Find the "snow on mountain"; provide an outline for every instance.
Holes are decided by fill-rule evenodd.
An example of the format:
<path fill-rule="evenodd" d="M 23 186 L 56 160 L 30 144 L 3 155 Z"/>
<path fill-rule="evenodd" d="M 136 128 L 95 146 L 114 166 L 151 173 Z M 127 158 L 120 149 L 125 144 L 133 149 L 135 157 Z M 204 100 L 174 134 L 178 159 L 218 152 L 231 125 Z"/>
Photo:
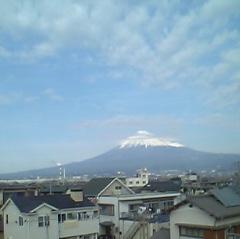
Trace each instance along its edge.
<path fill-rule="evenodd" d="M 179 143 L 178 143 L 166 138 L 158 138 L 146 131 L 142 130 L 140 131 L 138 131 L 136 135 L 128 137 L 128 138 L 122 141 L 121 142 L 119 148 L 133 147 L 140 146 L 148 147 L 153 146 L 164 146 L 179 147 L 183 147 L 185 146 Z"/>

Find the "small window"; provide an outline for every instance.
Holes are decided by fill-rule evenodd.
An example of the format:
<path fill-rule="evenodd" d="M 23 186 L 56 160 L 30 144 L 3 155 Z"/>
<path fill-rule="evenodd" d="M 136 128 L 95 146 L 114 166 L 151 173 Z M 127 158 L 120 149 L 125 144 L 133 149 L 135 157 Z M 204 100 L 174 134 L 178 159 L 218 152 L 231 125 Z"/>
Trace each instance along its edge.
<path fill-rule="evenodd" d="M 136 184 L 139 184 L 139 181 L 136 181 Z"/>
<path fill-rule="evenodd" d="M 66 214 L 62 214 L 61 216 L 61 220 L 63 223 L 66 219 Z"/>
<path fill-rule="evenodd" d="M 50 225 L 50 221 L 49 216 L 45 216 L 44 218 L 45 222 L 45 226 L 49 226 Z"/>
<path fill-rule="evenodd" d="M 23 226 L 23 217 L 21 216 L 19 216 L 19 226 Z"/>
<path fill-rule="evenodd" d="M 114 216 L 114 205 L 108 204 L 99 204 L 100 208 L 100 215 Z"/>
<path fill-rule="evenodd" d="M 7 213 L 5 219 L 6 224 L 10 223 L 9 222 L 9 218 Z"/>
<path fill-rule="evenodd" d="M 75 213 L 67 213 L 67 219 L 70 220 L 76 220 L 77 218 L 77 214 Z"/>
<path fill-rule="evenodd" d="M 93 214 L 93 218 L 99 217 L 98 216 L 98 211 L 94 211 Z"/>
<path fill-rule="evenodd" d="M 121 190 L 123 188 L 120 186 L 115 186 L 115 190 Z"/>
<path fill-rule="evenodd" d="M 39 216 L 38 219 L 38 225 L 39 227 L 43 227 L 44 225 L 44 217 L 43 216 Z"/>
<path fill-rule="evenodd" d="M 146 184 L 146 181 L 143 181 L 143 184 Z"/>
<path fill-rule="evenodd" d="M 61 214 L 58 214 L 58 223 L 61 223 Z"/>
<path fill-rule="evenodd" d="M 180 236 L 193 237 L 203 238 L 204 236 L 204 230 L 202 229 L 197 228 L 183 227 L 178 228 L 180 229 Z"/>
<path fill-rule="evenodd" d="M 133 182 L 131 181 L 129 181 L 129 184 L 133 184 Z"/>

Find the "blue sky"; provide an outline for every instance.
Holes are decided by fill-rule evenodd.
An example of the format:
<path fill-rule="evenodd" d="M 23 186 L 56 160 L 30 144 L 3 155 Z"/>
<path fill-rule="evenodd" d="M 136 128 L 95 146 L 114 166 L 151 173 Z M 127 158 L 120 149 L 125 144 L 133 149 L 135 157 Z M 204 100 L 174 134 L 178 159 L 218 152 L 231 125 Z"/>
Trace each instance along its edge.
<path fill-rule="evenodd" d="M 26 1 L 0 0 L 0 152 L 1 168 L 0 173 L 41 167 L 52 166 L 57 162 L 65 163 L 84 159 L 106 151 L 117 145 L 120 140 L 134 134 L 139 130 L 146 130 L 158 137 L 170 137 L 189 147 L 206 151 L 240 153 L 240 0 L 181 1 L 177 0 L 167 1 L 118 1 L 112 0 L 90 1 L 59 0 L 45 1 Z"/>

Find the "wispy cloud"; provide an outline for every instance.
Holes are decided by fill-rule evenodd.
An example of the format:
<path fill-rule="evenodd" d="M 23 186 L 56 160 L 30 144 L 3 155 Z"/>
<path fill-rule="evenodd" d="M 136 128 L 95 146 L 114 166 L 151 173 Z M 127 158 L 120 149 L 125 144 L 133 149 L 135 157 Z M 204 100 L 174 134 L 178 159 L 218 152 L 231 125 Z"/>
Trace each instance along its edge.
<path fill-rule="evenodd" d="M 80 130 L 84 129 L 85 130 L 89 129 L 90 130 L 92 129 L 104 131 L 111 131 L 115 132 L 119 131 L 125 132 L 129 134 L 130 132 L 134 133 L 140 129 L 143 129 L 157 132 L 164 136 L 169 137 L 177 137 L 181 130 L 184 122 L 181 118 L 165 115 L 152 116 L 136 115 L 137 116 L 131 115 L 117 115 L 112 117 L 101 119 L 84 120 L 77 123 L 72 126 L 72 129 L 76 130 Z"/>
<path fill-rule="evenodd" d="M 214 89 L 221 86 L 221 81 L 227 81 L 230 86 L 235 84 L 232 79 L 236 75 L 240 75 L 240 68 L 239 55 L 240 47 L 239 43 L 240 35 L 238 20 L 240 20 L 240 2 L 236 0 L 211 0 L 192 4 L 189 8 L 184 2 L 174 1 L 161 1 L 139 2 L 133 5 L 127 1 L 120 2 L 104 0 L 100 2 L 83 1 L 79 2 L 73 1 L 63 1 L 60 7 L 58 1 L 51 1 L 25 2 L 13 1 L 1 2 L 0 21 L 1 31 L 14 37 L 18 35 L 18 42 L 27 40 L 29 35 L 38 36 L 37 41 L 28 41 L 24 48 L 16 47 L 11 50 L 3 45 L 0 49 L 0 57 L 13 56 L 14 58 L 37 59 L 60 55 L 62 50 L 83 49 L 95 50 L 107 65 L 119 67 L 124 65 L 139 73 L 139 79 L 142 84 L 157 85 L 166 89 L 180 87 L 199 87 L 203 90 Z M 46 93 L 53 98 L 60 100 L 52 91 Z M 240 101 L 235 93 L 236 101 Z"/>
<path fill-rule="evenodd" d="M 45 89 L 43 92 L 42 90 L 42 95 L 43 95 L 47 97 L 51 100 L 56 101 L 63 101 L 64 99 L 61 95 L 57 94 L 55 90 L 51 88 L 49 88 Z"/>
<path fill-rule="evenodd" d="M 49 100 L 59 102 L 63 101 L 64 99 L 61 95 L 57 94 L 55 90 L 51 88 L 48 88 L 37 94 L 33 95 L 27 93 L 19 92 L 12 92 L 0 93 L 0 107 L 1 105 L 4 106 L 11 105 L 21 103 L 21 104 L 26 103 L 34 103 L 47 98 Z"/>
<path fill-rule="evenodd" d="M 17 93 L 7 93 L 3 94 L 0 94 L 0 105 L 12 105 L 10 104 L 14 103 L 20 99 L 21 99 L 21 95 Z"/>

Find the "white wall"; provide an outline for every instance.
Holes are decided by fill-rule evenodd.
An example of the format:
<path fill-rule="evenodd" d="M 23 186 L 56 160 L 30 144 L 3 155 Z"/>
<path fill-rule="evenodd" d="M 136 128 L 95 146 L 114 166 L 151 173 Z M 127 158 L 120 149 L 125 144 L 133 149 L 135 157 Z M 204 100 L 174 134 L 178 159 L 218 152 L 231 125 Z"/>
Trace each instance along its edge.
<path fill-rule="evenodd" d="M 78 235 L 86 235 L 96 233 L 100 232 L 99 231 L 99 221 L 96 217 L 95 219 L 83 220 L 80 221 L 76 220 L 66 221 L 63 223 L 59 224 L 60 237 L 70 237 Z"/>
<path fill-rule="evenodd" d="M 170 217 L 170 233 L 171 239 L 179 239 L 179 229 L 178 224 L 186 225 L 190 225 L 203 226 L 208 226 L 213 227 L 215 222 L 215 219 L 207 214 L 207 213 L 194 206 L 190 207 L 189 208 L 189 204 L 187 204 L 171 212 Z"/>
<path fill-rule="evenodd" d="M 82 212 L 88 212 L 91 218 L 84 220 L 69 220 L 59 224 L 58 221 L 58 212 L 52 212 L 51 208 L 44 206 L 38 209 L 36 213 L 31 215 L 27 214 L 22 214 L 20 212 L 14 203 L 10 202 L 4 211 L 4 224 L 6 221 L 6 215 L 8 213 L 9 223 L 4 225 L 4 238 L 7 239 L 59 239 L 59 237 L 68 237 L 82 235 L 87 235 L 91 234 L 95 236 L 99 231 L 99 221 L 98 217 L 92 218 L 93 212 L 96 208 L 91 209 L 83 208 Z M 49 216 L 50 220 L 50 225 L 41 227 L 38 226 L 38 216 Z M 24 216 L 24 221 L 23 226 L 18 226 L 18 219 L 20 215 Z M 64 212 L 72 212 L 68 210 Z M 81 210 L 77 210 L 80 212 Z"/>
<path fill-rule="evenodd" d="M 4 238 L 7 239 L 28 239 L 27 236 L 28 223 L 27 225 L 26 221 L 23 226 L 19 226 L 18 223 L 18 219 L 21 214 L 17 207 L 11 202 L 10 202 L 4 211 Z M 6 217 L 8 214 L 8 224 L 6 224 Z M 24 216 L 24 218 L 24 222 L 26 219 Z"/>
<path fill-rule="evenodd" d="M 36 215 L 27 217 L 29 218 L 29 235 L 30 235 L 29 239 L 33 239 L 31 238 L 38 239 L 50 239 L 48 238 L 54 239 L 56 238 L 57 239 L 59 238 L 58 221 L 58 214 L 56 213 L 52 213 L 52 211 L 49 207 L 45 206 L 44 206 L 37 210 L 37 211 Z M 40 216 L 49 216 L 50 220 L 50 225 L 48 226 L 39 227 L 38 224 L 38 217 Z"/>

